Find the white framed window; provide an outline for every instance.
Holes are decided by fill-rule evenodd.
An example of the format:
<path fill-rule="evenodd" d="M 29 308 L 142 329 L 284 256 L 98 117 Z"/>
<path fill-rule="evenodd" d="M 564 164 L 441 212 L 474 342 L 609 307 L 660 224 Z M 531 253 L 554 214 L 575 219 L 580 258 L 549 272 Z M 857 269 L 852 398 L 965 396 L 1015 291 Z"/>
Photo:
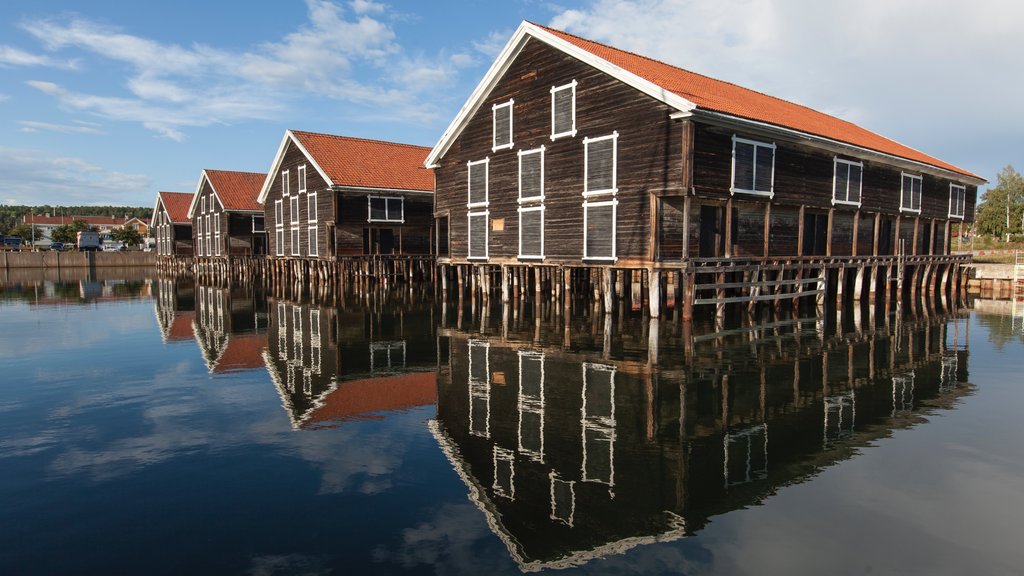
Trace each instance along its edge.
<path fill-rule="evenodd" d="M 522 206 L 518 208 L 519 220 L 519 259 L 544 259 L 544 218 L 545 208 L 542 204 L 535 206 Z"/>
<path fill-rule="evenodd" d="M 584 138 L 584 196 L 590 196 L 602 194 L 617 194 L 617 131 L 609 135 L 596 138 Z"/>
<path fill-rule="evenodd" d="M 291 255 L 296 256 L 301 254 L 300 245 L 300 231 L 299 224 L 300 220 L 299 205 L 299 200 L 298 195 L 290 196 L 290 213 L 291 235 Z"/>
<path fill-rule="evenodd" d="M 283 205 L 283 199 L 279 199 L 275 201 L 275 252 L 277 256 L 284 256 L 284 228 Z"/>
<path fill-rule="evenodd" d="M 404 223 L 404 198 L 398 197 L 368 196 L 368 222 L 391 222 Z"/>
<path fill-rule="evenodd" d="M 519 202 L 534 201 L 544 201 L 544 156 L 545 148 L 542 146 L 536 149 L 518 152 L 518 168 Z"/>
<path fill-rule="evenodd" d="M 318 225 L 315 223 L 310 223 L 308 227 L 308 254 L 311 256 L 318 256 Z"/>
<path fill-rule="evenodd" d="M 773 197 L 774 173 L 774 160 L 776 147 L 775 143 L 767 143 L 741 138 L 734 135 L 732 139 L 733 143 L 732 162 L 732 181 L 730 189 L 730 194 L 741 193 L 752 194 Z"/>
<path fill-rule="evenodd" d="M 861 205 L 863 163 L 846 160 L 836 157 L 834 161 L 833 204 L 845 204 L 857 206 Z"/>
<path fill-rule="evenodd" d="M 513 110 L 514 100 L 511 99 L 506 102 L 492 105 L 493 131 L 493 138 L 492 151 L 496 151 L 504 149 L 509 149 L 513 147 Z"/>
<path fill-rule="evenodd" d="M 965 214 L 966 187 L 962 185 L 951 183 L 950 186 L 949 213 L 949 217 L 964 219 Z"/>
<path fill-rule="evenodd" d="M 317 222 L 317 193 L 314 192 L 307 195 L 307 219 L 309 223 Z"/>
<path fill-rule="evenodd" d="M 591 260 L 614 261 L 616 257 L 616 240 L 617 208 L 618 200 L 610 200 L 593 202 L 587 201 L 583 203 L 584 215 L 584 260 Z"/>
<path fill-rule="evenodd" d="M 468 259 L 488 259 L 488 241 L 489 233 L 488 229 L 489 219 L 489 211 L 485 210 L 479 212 L 469 212 L 467 216 L 468 222 Z"/>
<path fill-rule="evenodd" d="M 921 209 L 922 185 L 922 177 L 905 173 L 901 173 L 901 198 L 900 211 L 920 213 Z"/>
<path fill-rule="evenodd" d="M 201 210 L 201 214 L 206 214 L 207 210 L 206 196 L 201 197 L 201 204 L 202 208 Z"/>
<path fill-rule="evenodd" d="M 300 229 L 296 226 L 291 229 L 291 255 L 296 256 L 300 256 Z"/>
<path fill-rule="evenodd" d="M 467 182 L 468 196 L 467 207 L 472 208 L 476 207 L 487 206 L 489 202 L 489 158 L 485 158 L 484 160 L 467 162 Z"/>
<path fill-rule="evenodd" d="M 213 254 L 212 249 L 212 236 L 211 217 L 209 213 L 205 217 L 206 222 L 204 226 L 205 232 L 205 237 L 206 245 L 205 254 L 210 257 Z"/>
<path fill-rule="evenodd" d="M 215 236 L 215 252 L 217 256 L 221 256 L 221 213 L 215 213 L 214 218 L 215 226 L 214 230 Z"/>
<path fill-rule="evenodd" d="M 575 137 L 576 131 L 575 114 L 576 110 L 575 103 L 577 82 L 575 78 L 571 83 L 551 88 L 551 141 L 561 137 Z"/>
<path fill-rule="evenodd" d="M 286 197 L 290 196 L 290 187 L 289 172 L 290 171 L 286 170 L 281 171 L 282 192 L 282 196 Z"/>
<path fill-rule="evenodd" d="M 306 181 L 306 165 L 298 166 L 298 192 L 302 193 L 306 192 L 307 188 Z"/>

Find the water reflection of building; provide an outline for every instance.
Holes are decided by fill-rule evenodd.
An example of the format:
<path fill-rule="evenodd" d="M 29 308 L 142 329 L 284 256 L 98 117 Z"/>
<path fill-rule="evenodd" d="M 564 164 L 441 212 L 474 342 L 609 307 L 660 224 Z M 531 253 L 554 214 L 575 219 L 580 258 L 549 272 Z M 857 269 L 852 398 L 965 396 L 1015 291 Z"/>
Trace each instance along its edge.
<path fill-rule="evenodd" d="M 267 327 L 268 321 L 265 301 L 254 286 L 246 285 L 231 287 L 218 287 L 199 284 L 195 288 L 195 315 L 193 330 L 205 362 L 211 373 L 216 373 L 253 370 L 263 367 L 262 355 L 267 345 Z"/>
<path fill-rule="evenodd" d="M 270 302 L 269 345 L 263 356 L 263 362 L 278 390 L 294 428 L 313 428 L 331 425 L 344 420 L 377 418 L 383 412 L 432 405 L 436 402 L 436 332 L 430 310 L 385 312 L 372 309 L 346 310 L 335 305 L 321 306 L 273 298 Z"/>
<path fill-rule="evenodd" d="M 172 342 L 193 341 L 195 336 L 192 327 L 195 320 L 195 284 L 191 278 L 160 278 L 155 281 L 156 317 L 164 342 Z"/>
<path fill-rule="evenodd" d="M 760 502 L 782 486 L 807 479 L 826 467 L 852 456 L 856 448 L 918 421 L 921 408 L 947 406 L 965 391 L 967 352 L 960 344 L 962 325 L 934 319 L 899 328 L 902 334 L 884 330 L 825 338 L 818 333 L 815 321 L 782 323 L 766 333 L 738 332 L 696 345 L 693 358 L 662 355 L 657 366 L 643 361 L 611 359 L 600 351 L 588 352 L 541 343 L 531 334 L 502 336 L 453 330 L 442 332 L 438 410 L 430 428 L 492 528 L 524 571 L 578 565 L 595 557 L 622 552 L 640 544 L 675 539 L 699 531 L 711 517 Z"/>

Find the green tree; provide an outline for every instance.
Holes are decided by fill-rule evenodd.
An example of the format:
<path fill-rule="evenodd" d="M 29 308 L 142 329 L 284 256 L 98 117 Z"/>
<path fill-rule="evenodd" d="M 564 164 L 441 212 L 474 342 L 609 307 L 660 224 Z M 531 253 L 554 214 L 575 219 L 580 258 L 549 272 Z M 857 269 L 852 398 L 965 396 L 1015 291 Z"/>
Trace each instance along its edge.
<path fill-rule="evenodd" d="M 126 246 L 138 246 L 142 241 L 142 236 L 136 229 L 128 227 L 113 228 L 110 233 L 112 239 Z"/>
<path fill-rule="evenodd" d="M 986 192 L 981 199 L 975 219 L 975 227 L 978 233 L 996 235 L 1021 232 L 1024 218 L 1024 178 L 1011 165 L 1007 165 L 997 176 L 997 184 Z"/>
<path fill-rule="evenodd" d="M 84 220 L 76 219 L 70 224 L 72 232 L 85 231 L 98 231 L 97 227 L 91 226 Z"/>
<path fill-rule="evenodd" d="M 43 233 L 41 229 L 24 223 L 19 223 L 12 228 L 9 233 L 14 236 L 20 237 L 27 244 L 31 243 L 34 240 L 39 240 L 43 238 Z"/>
<path fill-rule="evenodd" d="M 55 242 L 70 243 L 75 243 L 77 239 L 76 230 L 69 224 L 64 224 L 54 228 L 51 234 L 51 240 Z"/>

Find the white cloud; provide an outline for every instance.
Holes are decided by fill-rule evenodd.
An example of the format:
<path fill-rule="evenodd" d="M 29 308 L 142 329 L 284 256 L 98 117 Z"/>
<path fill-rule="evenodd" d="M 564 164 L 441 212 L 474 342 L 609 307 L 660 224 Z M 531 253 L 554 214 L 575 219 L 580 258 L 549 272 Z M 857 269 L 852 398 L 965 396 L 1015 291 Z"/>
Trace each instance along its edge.
<path fill-rule="evenodd" d="M 443 81 L 449 80 L 465 59 L 405 55 L 391 27 L 377 16 L 389 11 L 385 5 L 364 0 L 355 0 L 346 7 L 326 0 L 307 0 L 308 22 L 276 42 L 265 42 L 247 51 L 231 51 L 200 43 L 186 46 L 158 42 L 77 17 L 69 21 L 35 20 L 21 26 L 51 52 L 73 48 L 128 65 L 131 71 L 123 84 L 128 93 L 103 95 L 82 93 L 65 83 L 34 81 L 29 84 L 56 98 L 65 109 L 92 113 L 109 119 L 139 123 L 165 137 L 183 141 L 187 128 L 254 119 L 279 118 L 297 98 L 311 96 L 348 102 L 372 110 L 387 109 L 391 119 L 429 122 L 437 118 L 436 104 L 421 95 L 444 92 Z"/>
<path fill-rule="evenodd" d="M 490 32 L 486 38 L 473 42 L 473 46 L 477 51 L 490 58 L 496 58 L 510 38 L 513 32 L 512 28 L 507 30 L 495 31 Z"/>
<path fill-rule="evenodd" d="M 96 125 L 98 124 L 81 121 L 75 121 L 71 124 L 58 124 L 40 121 L 22 120 L 16 123 L 21 126 L 20 131 L 27 132 L 48 131 L 69 134 L 91 134 L 100 135 L 107 134 Z"/>
<path fill-rule="evenodd" d="M 150 195 L 151 184 L 148 176 L 108 170 L 80 158 L 53 155 L 42 151 L 0 147 L 0 189 L 4 190 L 7 203 L 26 204 L 36 204 L 39 197 L 46 197 L 50 203 L 73 205 L 100 205 L 104 204 L 129 205 L 135 204 L 138 197 Z"/>
<path fill-rule="evenodd" d="M 1024 76 L 1013 73 L 1024 50 L 1024 38 L 1014 24 L 1024 19 L 1024 4 L 1008 4 L 1000 0 L 970 2 L 907 0 L 868 0 L 855 6 L 812 0 L 598 0 L 587 8 L 561 11 L 550 23 L 558 28 L 840 116 L 949 161 L 992 177 L 999 166 L 1013 160 L 1006 156 L 1008 139 L 1024 130 L 1024 107 L 1017 95 L 1024 91 Z M 994 146 L 985 148 L 977 146 L 987 140 Z"/>
<path fill-rule="evenodd" d="M 0 103 L 7 101 L 11 99 L 11 96 L 6 94 L 0 93 Z"/>
<path fill-rule="evenodd" d="M 30 53 L 10 46 L 0 46 L 0 67 L 19 66 L 37 66 L 52 67 L 66 69 L 73 69 L 77 67 L 77 62 L 73 60 L 64 61 L 56 60 L 48 56 L 44 55 Z"/>

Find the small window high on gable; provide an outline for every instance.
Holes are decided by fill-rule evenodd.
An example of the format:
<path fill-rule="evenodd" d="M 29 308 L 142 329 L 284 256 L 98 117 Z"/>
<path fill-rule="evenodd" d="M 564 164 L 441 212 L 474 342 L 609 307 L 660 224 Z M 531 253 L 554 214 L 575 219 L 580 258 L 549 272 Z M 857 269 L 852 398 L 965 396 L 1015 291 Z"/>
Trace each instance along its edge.
<path fill-rule="evenodd" d="M 282 196 L 289 196 L 290 192 L 289 179 L 289 171 L 285 170 L 281 172 L 282 190 Z"/>
<path fill-rule="evenodd" d="M 493 121 L 493 138 L 492 151 L 511 148 L 513 147 L 513 139 L 512 135 L 513 123 L 513 108 L 514 100 L 510 100 L 501 104 L 496 104 L 492 106 Z"/>
<path fill-rule="evenodd" d="M 922 183 L 922 177 L 914 175 L 902 173 L 901 200 L 900 211 L 921 212 Z"/>
<path fill-rule="evenodd" d="M 551 88 L 551 139 L 554 140 L 560 137 L 571 137 L 576 135 L 575 110 L 575 102 L 577 81 L 573 80 L 570 84 Z"/>
<path fill-rule="evenodd" d="M 298 189 L 299 193 L 305 193 L 307 188 L 306 181 L 306 165 L 298 166 Z"/>
<path fill-rule="evenodd" d="M 775 145 L 741 138 L 733 135 L 733 156 L 731 193 L 742 193 L 773 196 L 774 164 Z"/>
<path fill-rule="evenodd" d="M 617 131 L 610 135 L 596 138 L 584 138 L 584 168 L 585 174 L 583 196 L 588 196 L 600 194 L 617 194 Z"/>
<path fill-rule="evenodd" d="M 467 163 L 468 173 L 468 207 L 483 206 L 487 206 L 488 202 L 488 174 L 489 159 Z"/>
<path fill-rule="evenodd" d="M 863 164 L 841 159 L 837 157 L 834 162 L 834 181 L 833 204 L 847 204 L 860 206 L 861 200 L 862 180 Z"/>
<path fill-rule="evenodd" d="M 965 214 L 966 186 L 964 186 L 950 183 L 949 215 L 948 216 L 956 218 L 964 218 Z"/>

